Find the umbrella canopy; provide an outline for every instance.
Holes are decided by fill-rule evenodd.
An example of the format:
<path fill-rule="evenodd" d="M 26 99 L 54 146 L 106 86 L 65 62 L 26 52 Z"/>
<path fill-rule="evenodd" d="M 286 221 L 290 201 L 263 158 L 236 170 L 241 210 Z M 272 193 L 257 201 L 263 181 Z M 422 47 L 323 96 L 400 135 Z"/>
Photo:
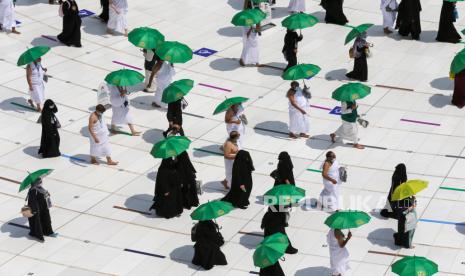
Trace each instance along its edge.
<path fill-rule="evenodd" d="M 180 99 L 189 93 L 189 91 L 193 88 L 194 82 L 193 80 L 187 79 L 182 79 L 171 83 L 169 86 L 164 89 L 162 97 L 162 102 L 167 103 L 175 102 L 176 101 Z"/>
<path fill-rule="evenodd" d="M 20 185 L 19 189 L 19 193 L 27 188 L 39 178 L 44 177 L 50 174 L 53 170 L 54 169 L 41 169 L 29 174 L 22 182 Z"/>
<path fill-rule="evenodd" d="M 191 141 L 187 137 L 183 136 L 170 136 L 154 145 L 151 151 L 151 155 L 156 158 L 168 158 L 176 156 L 185 151 L 189 148 Z"/>
<path fill-rule="evenodd" d="M 215 219 L 229 213 L 230 211 L 234 209 L 234 208 L 231 203 L 224 201 L 218 200 L 214 200 L 216 201 L 210 201 L 206 203 L 202 204 L 195 209 L 190 215 L 193 220 L 197 220 L 202 221 Z"/>
<path fill-rule="evenodd" d="M 232 24 L 236 26 L 252 26 L 259 23 L 260 22 L 264 19 L 266 18 L 266 14 L 259 9 L 246 9 L 242 11 L 241 11 L 234 15 L 234 16 L 231 21 Z"/>
<path fill-rule="evenodd" d="M 281 185 L 277 185 L 275 186 L 264 194 L 264 199 L 266 199 L 264 203 L 268 205 L 285 205 L 292 204 L 296 203 L 305 197 L 305 190 L 294 185 L 289 185 L 283 184 Z"/>
<path fill-rule="evenodd" d="M 157 30 L 152 28 L 146 27 L 139 27 L 129 32 L 128 37 L 129 42 L 138 47 L 145 49 L 154 49 L 161 45 L 165 41 L 165 37 Z"/>
<path fill-rule="evenodd" d="M 144 80 L 144 76 L 140 73 L 136 71 L 128 69 L 122 69 L 120 70 L 114 71 L 110 73 L 105 77 L 105 81 L 109 84 L 122 87 L 125 86 L 129 86 L 136 85 L 143 82 Z"/>
<path fill-rule="evenodd" d="M 216 107 L 214 111 L 213 115 L 223 112 L 227 110 L 233 105 L 242 103 L 248 101 L 248 98 L 242 97 L 233 97 L 225 100 Z"/>
<path fill-rule="evenodd" d="M 319 22 L 317 18 L 314 16 L 309 14 L 301 13 L 295 13 L 285 18 L 281 23 L 282 26 L 292 30 L 298 29 L 302 29 L 314 26 L 315 24 Z"/>
<path fill-rule="evenodd" d="M 451 64 L 450 69 L 450 73 L 452 73 L 454 75 L 459 73 L 465 69 L 465 49 L 462 49 L 461 51 L 456 54 Z"/>
<path fill-rule="evenodd" d="M 312 64 L 299 64 L 293 66 L 289 68 L 283 73 L 282 78 L 285 80 L 297 80 L 304 79 L 315 76 L 315 75 L 319 73 L 321 69 L 319 66 Z"/>
<path fill-rule="evenodd" d="M 19 66 L 25 65 L 30 63 L 36 60 L 46 54 L 51 48 L 47 46 L 36 46 L 34 47 L 29 49 L 22 53 L 18 59 L 17 64 Z"/>
<path fill-rule="evenodd" d="M 333 229 L 346 229 L 357 228 L 369 222 L 371 218 L 368 214 L 362 211 L 350 210 L 346 210 L 340 211 L 334 213 L 327 218 L 324 223 L 328 226 Z"/>
<path fill-rule="evenodd" d="M 268 3 L 269 3 L 269 0 L 251 0 L 254 4 L 258 4 L 263 2 Z"/>
<path fill-rule="evenodd" d="M 371 93 L 371 88 L 361 83 L 349 83 L 341 86 L 335 90 L 332 94 L 332 98 L 336 100 L 346 102 L 350 102 L 356 100 L 361 99 L 365 97 Z"/>
<path fill-rule="evenodd" d="M 367 23 L 366 24 L 362 24 L 353 28 L 348 34 L 345 39 L 345 41 L 344 45 L 348 44 L 351 41 L 374 25 L 375 24 Z"/>
<path fill-rule="evenodd" d="M 257 247 L 253 255 L 254 265 L 258 267 L 263 268 L 270 266 L 276 263 L 284 254 L 286 250 L 289 245 L 288 237 L 284 234 L 280 233 L 275 233 L 275 234 L 265 237 L 262 241 Z"/>
<path fill-rule="evenodd" d="M 401 200 L 412 196 L 415 195 L 426 188 L 427 188 L 428 184 L 428 182 L 427 181 L 419 180 L 408 180 L 408 181 L 401 184 L 395 189 L 392 195 L 392 200 Z"/>
<path fill-rule="evenodd" d="M 438 265 L 432 261 L 426 258 L 417 256 L 407 256 L 392 264 L 391 271 L 399 275 L 404 276 L 429 276 L 433 275 L 438 272 Z"/>
<path fill-rule="evenodd" d="M 166 41 L 159 46 L 156 50 L 156 54 L 163 60 L 172 63 L 185 63 L 193 58 L 193 51 L 186 45 L 182 43 L 175 41 Z"/>
<path fill-rule="evenodd" d="M 452 2 L 458 2 L 465 1 L 465 0 L 445 0 L 443 1 Z"/>

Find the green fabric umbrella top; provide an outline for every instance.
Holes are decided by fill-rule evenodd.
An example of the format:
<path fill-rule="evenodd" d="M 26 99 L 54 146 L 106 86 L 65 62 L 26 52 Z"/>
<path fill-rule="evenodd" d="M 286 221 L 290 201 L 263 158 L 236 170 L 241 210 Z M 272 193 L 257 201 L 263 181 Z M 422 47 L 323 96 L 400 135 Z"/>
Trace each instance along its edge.
<path fill-rule="evenodd" d="M 346 229 L 357 228 L 369 222 L 372 218 L 366 213 L 361 211 L 351 210 L 346 210 L 342 211 L 338 211 L 334 213 L 327 218 L 324 223 L 328 226 L 333 229 Z"/>
<path fill-rule="evenodd" d="M 253 255 L 254 265 L 261 268 L 265 268 L 274 264 L 284 255 L 286 250 L 289 245 L 288 237 L 284 234 L 278 232 L 272 235 L 265 237 L 262 241 L 257 247 Z"/>
<path fill-rule="evenodd" d="M 392 272 L 402 276 L 429 276 L 433 275 L 438 272 L 438 265 L 434 262 L 424 257 L 414 256 L 407 256 L 392 264 L 391 269 Z"/>
<path fill-rule="evenodd" d="M 22 53 L 18 59 L 17 64 L 19 66 L 25 65 L 30 63 L 36 60 L 46 54 L 51 48 L 47 46 L 36 46 L 34 47 L 29 49 Z"/>
<path fill-rule="evenodd" d="M 308 28 L 313 26 L 318 23 L 318 19 L 314 16 L 309 14 L 301 13 L 295 13 L 285 18 L 281 23 L 282 26 L 292 30 Z"/>
<path fill-rule="evenodd" d="M 462 49 L 461 51 L 456 54 L 451 64 L 450 68 L 450 72 L 454 74 L 454 75 L 459 73 L 465 69 L 465 49 Z"/>
<path fill-rule="evenodd" d="M 285 80 L 297 80 L 304 79 L 315 76 L 315 75 L 319 73 L 321 69 L 319 66 L 312 64 L 299 64 L 293 66 L 289 68 L 283 73 L 282 78 Z"/>
<path fill-rule="evenodd" d="M 156 54 L 163 60 L 172 63 L 185 63 L 193 58 L 193 51 L 186 45 L 182 43 L 175 41 L 166 41 L 160 45 L 156 50 Z"/>
<path fill-rule="evenodd" d="M 412 196 L 415 195 L 424 189 L 428 187 L 428 181 L 418 180 L 408 180 L 408 181 L 401 184 L 393 191 L 392 196 L 392 200 L 401 200 Z"/>
<path fill-rule="evenodd" d="M 123 69 L 115 71 L 114 71 L 110 73 L 105 77 L 105 81 L 109 84 L 122 87 L 136 85 L 143 82 L 144 80 L 144 76 L 140 73 L 136 71 L 128 69 Z"/>
<path fill-rule="evenodd" d="M 206 203 L 202 204 L 195 209 L 190 215 L 193 220 L 197 220 L 202 221 L 215 219 L 222 216 L 227 214 L 232 210 L 234 209 L 233 205 L 226 201 L 217 200 L 213 201 L 210 201 Z"/>
<path fill-rule="evenodd" d="M 284 184 L 274 186 L 264 194 L 264 204 L 269 205 L 285 205 L 292 204 L 296 203 L 305 197 L 305 190 L 294 185 Z"/>
<path fill-rule="evenodd" d="M 344 45 L 348 44 L 351 41 L 374 25 L 375 24 L 367 23 L 366 24 L 362 24 L 358 26 L 352 28 L 352 29 L 346 37 L 345 39 L 345 43 Z"/>
<path fill-rule="evenodd" d="M 189 148 L 191 141 L 187 137 L 183 136 L 170 136 L 160 141 L 154 145 L 151 151 L 151 155 L 156 158 L 163 158 L 163 159 L 172 157 L 177 156 L 181 153 L 185 151 Z"/>
<path fill-rule="evenodd" d="M 38 179 L 42 177 L 44 177 L 50 174 L 53 170 L 54 169 L 41 169 L 29 174 L 22 182 L 20 185 L 19 189 L 19 193 L 27 188 Z"/>
<path fill-rule="evenodd" d="M 141 48 L 146 49 L 154 49 L 161 45 L 165 41 L 165 37 L 157 30 L 152 28 L 146 27 L 140 27 L 132 30 L 128 35 L 128 40 L 134 45 Z"/>
<path fill-rule="evenodd" d="M 162 102 L 167 103 L 171 103 L 176 101 L 180 99 L 189 93 L 189 91 L 193 88 L 194 82 L 193 80 L 187 79 L 182 79 L 171 83 L 169 86 L 164 89 L 162 97 Z"/>
<path fill-rule="evenodd" d="M 262 11 L 259 9 L 246 9 L 242 11 L 241 11 L 234 15 L 234 16 L 231 21 L 232 24 L 236 26 L 252 26 L 259 23 L 260 22 L 264 19 L 266 18 L 266 14 Z"/>
<path fill-rule="evenodd" d="M 213 113 L 213 115 L 223 112 L 227 110 L 233 105 L 242 103 L 248 101 L 248 98 L 242 97 L 231 97 L 233 98 L 228 98 L 218 105 L 215 109 Z"/>
<path fill-rule="evenodd" d="M 263 2 L 268 3 L 269 3 L 269 0 L 251 0 L 253 3 L 258 4 Z"/>
<path fill-rule="evenodd" d="M 445 0 L 443 1 L 450 2 L 458 2 L 465 1 L 465 0 Z"/>
<path fill-rule="evenodd" d="M 351 83 L 345 84 L 336 89 L 332 94 L 332 98 L 339 101 L 345 102 L 349 102 L 364 98 L 365 97 L 371 93 L 371 88 L 361 83 L 355 82 Z"/>

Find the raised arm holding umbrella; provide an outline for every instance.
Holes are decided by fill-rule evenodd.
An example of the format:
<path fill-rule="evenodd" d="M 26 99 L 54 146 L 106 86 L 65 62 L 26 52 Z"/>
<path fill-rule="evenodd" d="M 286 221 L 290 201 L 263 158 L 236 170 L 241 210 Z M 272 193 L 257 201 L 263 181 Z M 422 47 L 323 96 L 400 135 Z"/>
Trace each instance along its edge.
<path fill-rule="evenodd" d="M 354 43 L 350 50 L 350 57 L 354 59 L 354 66 L 352 71 L 346 74 L 349 79 L 353 79 L 364 82 L 368 80 L 368 70 L 367 59 L 369 52 L 369 47 L 373 47 L 373 44 L 366 41 L 367 35 L 366 31 L 374 24 L 368 23 L 367 24 L 363 24 L 353 28 L 346 37 L 345 44 L 347 44 L 355 38 Z"/>

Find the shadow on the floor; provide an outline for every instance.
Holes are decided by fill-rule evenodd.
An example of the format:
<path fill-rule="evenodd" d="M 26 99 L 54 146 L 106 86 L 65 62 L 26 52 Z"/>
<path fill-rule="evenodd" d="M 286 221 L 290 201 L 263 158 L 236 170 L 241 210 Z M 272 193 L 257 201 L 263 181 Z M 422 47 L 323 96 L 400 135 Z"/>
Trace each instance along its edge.
<path fill-rule="evenodd" d="M 315 267 L 310 267 L 297 270 L 294 276 L 307 276 L 312 275 L 316 276 L 331 275 L 332 273 L 331 269 L 327 267 L 319 266 Z"/>
<path fill-rule="evenodd" d="M 102 36 L 107 36 L 105 35 L 112 36 L 108 34 L 107 33 L 107 26 L 106 24 L 101 22 L 101 20 L 92 16 L 88 17 L 83 20 L 82 21 L 82 31 L 89 34 L 93 35 Z"/>
<path fill-rule="evenodd" d="M 28 235 L 29 231 L 30 230 L 25 227 L 28 227 L 27 218 L 22 217 L 18 217 L 11 220 L 2 224 L 0 228 L 1 233 L 9 233 L 9 237 L 14 238 L 26 238 L 30 240 L 36 240 L 36 239 Z M 19 227 L 14 225 L 10 225 L 9 223 L 13 223 L 15 224 L 25 226 L 23 227 Z"/>
<path fill-rule="evenodd" d="M 287 66 L 285 63 L 279 62 L 272 62 L 270 63 L 262 64 L 262 66 L 258 67 L 258 72 L 264 75 L 275 76 L 281 77 L 281 76 L 283 73 L 284 68 Z"/>
<path fill-rule="evenodd" d="M 433 94 L 429 99 L 429 103 L 434 107 L 438 108 L 442 108 L 448 105 L 451 105 L 452 96 L 448 96 L 440 94 Z"/>
<path fill-rule="evenodd" d="M 457 225 L 456 224 L 456 228 L 457 232 L 458 232 L 463 235 L 465 235 L 465 222 L 462 223 Z"/>
<path fill-rule="evenodd" d="M 170 259 L 176 262 L 180 263 L 185 264 L 190 268 L 198 270 L 200 268 L 191 262 L 193 258 L 194 254 L 194 249 L 193 244 L 190 245 L 185 245 L 178 248 L 175 248 L 169 255 Z M 200 270 L 202 270 L 201 267 Z"/>
<path fill-rule="evenodd" d="M 286 123 L 279 121 L 266 121 L 264 122 L 259 123 L 254 127 L 254 131 L 259 134 L 269 136 L 276 138 L 288 138 L 289 140 L 288 131 L 288 126 Z"/>
<path fill-rule="evenodd" d="M 274 19 L 286 17 L 290 15 L 290 14 L 287 7 L 273 7 L 272 12 L 272 19 Z"/>
<path fill-rule="evenodd" d="M 381 228 L 373 231 L 368 234 L 367 239 L 370 243 L 393 250 L 400 249 L 394 243 L 393 233 L 394 235 L 395 231 L 391 228 Z"/>
<path fill-rule="evenodd" d="M 155 143 L 164 139 L 164 137 L 162 133 L 165 130 L 157 129 L 148 129 L 150 130 L 146 130 L 142 135 L 142 139 L 146 142 L 151 144 L 155 144 Z"/>
<path fill-rule="evenodd" d="M 328 135 L 318 134 L 320 135 L 311 136 L 311 138 L 309 139 L 307 139 L 306 144 L 307 146 L 313 149 L 322 150 L 326 150 L 330 148 L 332 144 L 329 135 Z"/>
<path fill-rule="evenodd" d="M 224 189 L 223 185 L 219 182 L 221 181 L 210 181 L 203 184 L 202 185 L 202 191 L 205 193 L 221 193 L 226 194 L 229 190 Z"/>
<path fill-rule="evenodd" d="M 150 213 L 153 212 L 149 210 L 153 203 L 153 195 L 145 194 L 137 194 L 130 197 L 125 200 L 124 205 L 127 208 L 140 211 L 142 212 L 146 212 Z M 152 214 L 148 215 L 148 214 L 141 213 L 143 216 L 152 218 L 155 216 Z"/>
<path fill-rule="evenodd" d="M 259 235 L 264 235 L 262 234 L 264 233 L 255 231 L 250 233 L 255 234 L 257 235 L 252 235 L 244 234 L 240 237 L 239 244 L 243 245 L 245 248 L 250 249 L 255 249 L 259 243 L 263 240 L 263 237 L 261 236 L 256 236 Z"/>
<path fill-rule="evenodd" d="M 319 11 L 311 13 L 309 14 L 315 16 L 319 21 L 320 24 L 326 24 L 324 19 L 326 14 L 327 13 L 323 10 L 321 11 Z"/>
<path fill-rule="evenodd" d="M 223 156 L 223 153 L 222 153 L 219 148 L 221 146 L 219 145 L 213 144 L 215 145 L 210 145 L 198 148 L 192 152 L 194 157 L 200 157 L 198 158 L 209 156 Z"/>
<path fill-rule="evenodd" d="M 431 81 L 430 84 L 431 87 L 441 90 L 452 90 L 453 85 L 453 81 L 449 78 L 447 77 L 443 77 L 441 78 L 437 78 Z"/>
<path fill-rule="evenodd" d="M 36 46 L 48 46 L 52 48 L 55 47 L 64 45 L 57 39 L 56 35 L 46 34 L 44 35 L 46 36 L 55 40 L 57 41 L 55 41 L 51 40 L 41 36 L 42 37 L 38 37 L 34 38 L 31 42 L 31 45 Z"/>
<path fill-rule="evenodd" d="M 89 163 L 90 157 L 90 155 L 86 154 L 78 154 L 70 156 L 72 158 L 68 158 L 71 163 L 82 167 L 86 167 L 91 164 Z M 106 163 L 106 159 L 98 158 L 96 159 L 101 163 Z"/>
<path fill-rule="evenodd" d="M 327 80 L 331 80 L 329 81 L 336 80 L 341 81 L 343 80 L 347 80 L 347 77 L 344 75 L 347 73 L 347 69 L 336 69 L 331 71 L 330 71 L 326 73 L 325 78 Z"/>
<path fill-rule="evenodd" d="M 148 93 L 142 92 L 141 95 L 131 99 L 129 104 L 135 108 L 143 110 L 157 110 L 164 111 L 164 110 L 159 108 L 157 109 L 153 107 L 151 105 L 154 99 L 153 93 Z"/>
<path fill-rule="evenodd" d="M 4 111 L 12 111 L 24 114 L 24 113 L 28 112 L 29 113 L 36 113 L 39 117 L 39 112 L 36 111 L 29 108 L 22 107 L 11 103 L 21 104 L 19 105 L 30 107 L 30 106 L 26 99 L 22 97 L 14 97 L 7 99 L 3 100 L 0 104 L 0 109 Z"/>
<path fill-rule="evenodd" d="M 39 146 L 29 146 L 24 148 L 23 149 L 23 153 L 24 153 L 37 159 L 42 159 L 40 155 L 38 154 Z"/>
<path fill-rule="evenodd" d="M 151 171 L 153 172 L 150 172 L 146 175 L 148 179 L 152 180 L 153 181 L 157 180 L 156 179 L 157 173 L 156 171 Z"/>
<path fill-rule="evenodd" d="M 238 60 L 227 58 L 219 58 L 210 62 L 210 67 L 215 70 L 220 71 L 233 71 L 239 68 L 240 66 Z"/>
<path fill-rule="evenodd" d="M 233 9 L 238 10 L 242 10 L 244 6 L 244 4 L 242 0 L 228 0 L 228 5 L 230 5 Z"/>
<path fill-rule="evenodd" d="M 227 37 L 242 37 L 242 28 L 234 26 L 226 26 L 228 27 L 223 27 L 218 29 L 217 32 L 219 35 Z"/>

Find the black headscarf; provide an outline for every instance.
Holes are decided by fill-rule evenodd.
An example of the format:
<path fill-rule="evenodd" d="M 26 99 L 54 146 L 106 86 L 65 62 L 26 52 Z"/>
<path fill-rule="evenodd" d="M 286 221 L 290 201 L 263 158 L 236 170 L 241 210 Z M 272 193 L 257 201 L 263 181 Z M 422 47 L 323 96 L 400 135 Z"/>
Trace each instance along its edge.
<path fill-rule="evenodd" d="M 399 185 L 407 181 L 407 173 L 405 164 L 401 163 L 395 167 L 395 170 L 392 176 L 392 182 L 390 191 L 388 196 L 388 200 L 392 202 L 391 198 L 394 191 Z"/>
<path fill-rule="evenodd" d="M 252 159 L 248 151 L 240 150 L 236 155 L 233 165 L 232 171 L 231 188 L 228 194 L 221 200 L 230 202 L 233 206 L 241 208 L 247 207 L 249 204 L 249 197 L 253 186 L 252 173 L 255 170 L 253 164 Z M 245 192 L 239 187 L 243 184 L 245 188 Z"/>
<path fill-rule="evenodd" d="M 277 178 L 275 184 L 276 185 L 281 184 L 285 184 L 285 180 L 289 180 L 290 184 L 295 185 L 295 181 L 293 171 L 293 164 L 290 155 L 285 151 L 284 151 L 279 154 L 278 159 L 279 160 L 277 168 Z"/>
<path fill-rule="evenodd" d="M 234 160 L 232 172 L 232 182 L 234 182 L 234 178 L 236 173 L 236 177 L 240 177 L 241 174 L 249 174 L 256 169 L 254 169 L 254 168 L 252 159 L 249 152 L 244 150 L 240 150 L 236 155 L 235 159 Z"/>
<path fill-rule="evenodd" d="M 55 114 L 58 110 L 56 105 L 51 99 L 47 99 L 44 104 L 41 114 L 41 121 L 42 129 L 41 140 L 41 144 L 38 153 L 41 154 L 43 158 L 52 157 L 56 157 L 61 155 L 59 149 L 60 141 L 60 137 L 58 131 L 59 124 Z"/>
<path fill-rule="evenodd" d="M 174 124 L 178 124 L 176 125 L 182 126 L 182 98 L 174 102 L 168 104 L 168 108 L 166 116 L 168 121 L 173 123 Z"/>

